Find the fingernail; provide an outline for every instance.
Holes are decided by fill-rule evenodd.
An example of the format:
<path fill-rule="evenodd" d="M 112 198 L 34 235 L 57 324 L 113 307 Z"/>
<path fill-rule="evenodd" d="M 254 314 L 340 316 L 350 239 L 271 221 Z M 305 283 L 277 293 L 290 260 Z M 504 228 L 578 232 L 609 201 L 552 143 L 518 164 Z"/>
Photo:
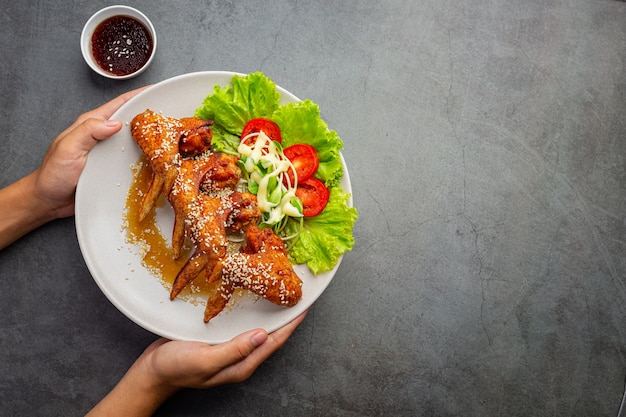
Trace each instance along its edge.
<path fill-rule="evenodd" d="M 265 331 L 258 331 L 251 336 L 251 342 L 255 348 L 259 346 L 264 343 L 267 339 L 268 335 Z"/>
<path fill-rule="evenodd" d="M 119 120 L 115 120 L 109 119 L 104 122 L 105 124 L 105 126 L 112 127 L 120 126 L 118 125 L 121 123 Z"/>

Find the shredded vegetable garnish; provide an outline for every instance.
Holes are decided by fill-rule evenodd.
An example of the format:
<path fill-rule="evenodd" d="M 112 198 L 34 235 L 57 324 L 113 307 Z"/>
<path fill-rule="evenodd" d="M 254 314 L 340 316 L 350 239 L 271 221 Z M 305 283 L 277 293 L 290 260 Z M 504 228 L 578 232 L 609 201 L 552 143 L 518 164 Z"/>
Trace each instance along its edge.
<path fill-rule="evenodd" d="M 272 228 L 276 234 L 284 240 L 289 240 L 297 237 L 303 225 L 302 203 L 295 193 L 297 186 L 297 176 L 296 171 L 289 159 L 283 154 L 281 144 L 271 140 L 263 131 L 256 133 L 252 133 L 243 138 L 238 148 L 239 158 L 238 165 L 242 172 L 242 178 L 239 184 L 240 191 L 249 192 L 257 195 L 257 202 L 262 214 L 260 227 Z M 295 180 L 291 182 L 290 176 L 286 174 L 290 169 Z"/>
<path fill-rule="evenodd" d="M 314 178 L 322 182 L 329 192 L 328 202 L 322 212 L 313 217 L 292 217 L 284 215 L 282 220 L 270 227 L 279 231 L 278 235 L 285 238 L 296 237 L 285 241 L 288 256 L 293 264 L 306 264 L 314 274 L 332 270 L 344 253 L 352 249 L 354 245 L 353 228 L 359 213 L 351 204 L 351 195 L 345 192 L 341 184 L 344 170 L 340 152 L 344 144 L 337 132 L 328 128 L 327 124 L 320 116 L 320 107 L 309 99 L 281 104 L 281 95 L 275 83 L 262 73 L 256 72 L 244 76 L 234 75 L 227 86 L 215 86 L 193 115 L 213 122 L 212 146 L 216 152 L 225 152 L 237 156 L 243 130 L 248 122 L 255 118 L 266 118 L 276 123 L 280 130 L 281 144 L 285 149 L 296 144 L 308 144 L 315 148 L 320 160 Z M 288 182 L 275 177 L 276 184 Z M 287 189 L 295 189 L 295 184 L 288 184 Z M 259 185 L 250 183 L 252 189 Z M 304 178 L 299 178 L 299 187 Z M 297 206 L 294 198 L 292 205 Z"/>

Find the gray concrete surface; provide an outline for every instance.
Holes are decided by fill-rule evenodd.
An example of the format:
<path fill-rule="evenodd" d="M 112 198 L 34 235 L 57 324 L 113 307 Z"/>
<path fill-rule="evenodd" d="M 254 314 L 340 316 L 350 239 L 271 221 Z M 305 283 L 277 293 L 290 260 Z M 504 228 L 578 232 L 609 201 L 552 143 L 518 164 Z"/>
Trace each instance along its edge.
<path fill-rule="evenodd" d="M 278 84 L 319 104 L 326 122 L 341 135 L 360 217 L 355 228 L 356 247 L 345 258 L 334 280 L 285 347 L 262 366 L 248 382 L 204 391 L 182 391 L 159 409 L 158 416 L 615 416 L 623 393 L 626 364 L 626 4 L 615 1 L 380 1 L 285 1 L 129 2 L 150 16 L 160 36 L 157 56 L 151 68 L 138 78 L 123 82 L 108 81 L 90 72 L 80 56 L 79 37 L 84 21 L 107 2 L 3 2 L 0 14 L 0 186 L 7 185 L 37 167 L 51 140 L 80 114 L 125 91 L 184 73 L 204 70 L 263 71 Z M 81 415 L 100 399 L 155 336 L 126 319 L 100 292 L 83 262 L 72 218 L 50 223 L 0 252 L 0 415 Z"/>

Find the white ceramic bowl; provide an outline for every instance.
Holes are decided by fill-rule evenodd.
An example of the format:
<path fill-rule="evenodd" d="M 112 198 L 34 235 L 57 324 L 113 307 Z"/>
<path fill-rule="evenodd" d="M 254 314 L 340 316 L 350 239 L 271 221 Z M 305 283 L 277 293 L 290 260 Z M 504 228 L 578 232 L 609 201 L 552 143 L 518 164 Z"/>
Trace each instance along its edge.
<path fill-rule="evenodd" d="M 100 10 L 93 15 L 86 23 L 82 31 L 81 38 L 81 49 L 83 57 L 92 70 L 100 75 L 108 78 L 121 80 L 135 77 L 145 71 L 151 63 L 155 55 L 157 46 L 157 38 L 155 29 L 151 22 L 143 13 L 138 10 L 128 6 L 118 5 L 113 5 Z M 151 35 L 153 44 L 152 51 L 146 63 L 140 68 L 132 73 L 124 75 L 116 75 L 101 68 L 96 61 L 93 55 L 92 48 L 92 37 L 96 29 L 100 23 L 114 16 L 129 16 L 139 21 L 147 28 Z"/>

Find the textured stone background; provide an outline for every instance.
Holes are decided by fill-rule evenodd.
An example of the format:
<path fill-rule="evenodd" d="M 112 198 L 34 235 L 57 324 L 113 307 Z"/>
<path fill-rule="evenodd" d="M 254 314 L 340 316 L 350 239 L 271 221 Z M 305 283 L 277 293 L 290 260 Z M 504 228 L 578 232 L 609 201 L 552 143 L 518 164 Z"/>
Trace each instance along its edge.
<path fill-rule="evenodd" d="M 356 246 L 344 259 L 337 275 L 288 344 L 243 384 L 202 391 L 184 391 L 165 404 L 157 415 L 268 416 L 615 416 L 621 399 L 626 371 L 626 160 L 626 4 L 614 1 L 383 1 L 373 2 L 345 1 L 287 1 L 129 2 L 150 16 L 159 34 L 157 58 L 146 74 L 127 82 L 111 82 L 92 73 L 82 61 L 78 42 L 83 23 L 106 2 L 4 2 L 0 16 L 0 138 L 0 187 L 10 183 L 37 167 L 51 140 L 80 114 L 125 91 L 184 73 L 205 70 L 262 71 L 297 96 L 317 101 L 329 126 L 341 135 L 359 217 L 355 230 Z M 51 223 L 0 252 L 0 276 L 5 289 L 0 296 L 0 415 L 81 415 L 100 399 L 155 336 L 136 326 L 113 307 L 92 281 L 77 244 L 73 218 Z"/>

